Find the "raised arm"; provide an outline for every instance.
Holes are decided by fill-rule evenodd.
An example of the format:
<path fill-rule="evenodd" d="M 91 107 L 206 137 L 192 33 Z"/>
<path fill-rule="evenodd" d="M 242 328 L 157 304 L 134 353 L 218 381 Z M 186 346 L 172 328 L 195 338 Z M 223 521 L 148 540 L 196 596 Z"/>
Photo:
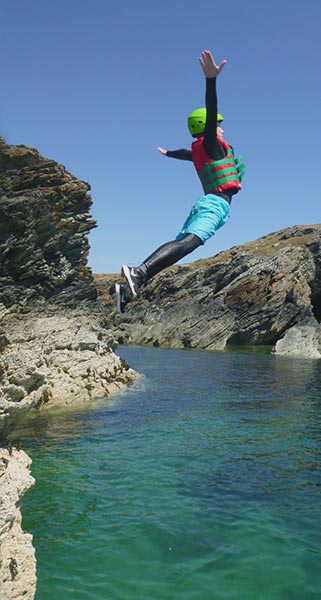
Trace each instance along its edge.
<path fill-rule="evenodd" d="M 216 85 L 216 79 L 219 74 L 225 65 L 227 61 L 223 60 L 220 65 L 216 65 L 215 61 L 210 51 L 205 50 L 199 59 L 203 72 L 206 78 L 206 92 L 205 96 L 207 116 L 204 132 L 204 147 L 206 151 L 212 158 L 217 159 L 221 158 L 225 155 L 222 147 L 217 138 L 216 132 L 218 107 Z"/>

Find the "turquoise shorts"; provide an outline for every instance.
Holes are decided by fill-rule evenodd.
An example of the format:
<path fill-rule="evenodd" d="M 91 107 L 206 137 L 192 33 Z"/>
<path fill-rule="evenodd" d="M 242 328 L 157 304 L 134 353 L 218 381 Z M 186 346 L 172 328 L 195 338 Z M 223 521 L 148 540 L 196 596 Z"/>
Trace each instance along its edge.
<path fill-rule="evenodd" d="M 229 214 L 230 206 L 227 200 L 213 194 L 208 194 L 199 198 L 192 208 L 188 217 L 181 230 L 175 238 L 179 239 L 186 234 L 191 233 L 196 235 L 205 243 L 208 239 L 214 235 L 216 231 L 226 223 Z"/>

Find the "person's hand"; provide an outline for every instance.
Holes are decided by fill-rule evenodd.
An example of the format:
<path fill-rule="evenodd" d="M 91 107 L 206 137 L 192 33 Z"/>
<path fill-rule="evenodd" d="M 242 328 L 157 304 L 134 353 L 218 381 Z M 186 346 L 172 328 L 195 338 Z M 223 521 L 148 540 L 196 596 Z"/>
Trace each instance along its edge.
<path fill-rule="evenodd" d="M 225 60 L 222 61 L 218 67 L 215 62 L 213 57 L 210 51 L 204 50 L 199 60 L 204 74 L 206 78 L 213 78 L 217 77 L 225 65 L 227 61 Z"/>
<path fill-rule="evenodd" d="M 167 154 L 167 150 L 165 150 L 165 149 L 161 147 L 157 147 L 157 150 L 162 154 L 166 156 Z"/>

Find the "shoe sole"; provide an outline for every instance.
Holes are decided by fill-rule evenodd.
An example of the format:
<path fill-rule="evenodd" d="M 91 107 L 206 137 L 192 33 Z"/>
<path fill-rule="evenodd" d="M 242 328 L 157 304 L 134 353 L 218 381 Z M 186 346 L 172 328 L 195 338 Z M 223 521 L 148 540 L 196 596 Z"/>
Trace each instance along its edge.
<path fill-rule="evenodd" d="M 136 293 L 135 289 L 131 276 L 129 267 L 127 265 L 123 265 L 122 268 L 122 273 L 125 278 L 127 282 L 128 286 L 133 298 L 135 298 L 137 295 L 137 291 Z"/>
<path fill-rule="evenodd" d="M 115 285 L 116 301 L 116 305 L 119 313 L 122 314 L 122 310 L 121 295 L 121 289 L 120 284 L 116 283 Z"/>

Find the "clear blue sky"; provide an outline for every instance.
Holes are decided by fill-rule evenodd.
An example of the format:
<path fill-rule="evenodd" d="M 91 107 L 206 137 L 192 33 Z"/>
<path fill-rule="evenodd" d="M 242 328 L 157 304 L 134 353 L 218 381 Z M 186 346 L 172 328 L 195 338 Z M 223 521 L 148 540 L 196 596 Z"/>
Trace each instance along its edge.
<path fill-rule="evenodd" d="M 108 0 L 0 0 L 1 14 L 0 32 L 1 74 L 0 133 L 12 144 L 24 144 L 37 148 L 42 155 L 64 164 L 71 173 L 91 184 L 93 203 L 92 212 L 100 227 L 90 234 L 90 265 L 96 273 L 118 272 L 122 263 L 137 264 L 161 244 L 174 238 L 194 202 L 201 193 L 201 186 L 192 163 L 168 159 L 156 151 L 158 145 L 168 149 L 189 148 L 191 140 L 186 124 L 187 115 L 195 108 L 204 105 L 204 78 L 197 59 L 203 49 L 211 49 L 217 62 L 228 61 L 218 80 L 219 109 L 224 115 L 225 137 L 245 159 L 247 171 L 242 192 L 233 200 L 230 220 L 215 236 L 187 259 L 196 260 L 291 225 L 320 223 L 321 45 L 321 2 L 317 0 L 270 0 L 263 3 L 256 0 L 203 1 L 177 0 L 126 0 L 112 2 Z"/>

